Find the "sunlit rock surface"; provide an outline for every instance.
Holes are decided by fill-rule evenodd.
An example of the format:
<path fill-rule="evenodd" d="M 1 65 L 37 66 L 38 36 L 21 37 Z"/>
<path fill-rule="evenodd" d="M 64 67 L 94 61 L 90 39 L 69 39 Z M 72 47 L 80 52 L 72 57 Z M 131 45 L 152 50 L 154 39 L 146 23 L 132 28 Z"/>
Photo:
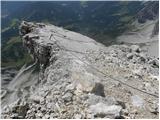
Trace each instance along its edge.
<path fill-rule="evenodd" d="M 20 29 L 20 33 L 25 47 L 27 47 L 28 51 L 32 56 L 35 61 L 34 65 L 29 66 L 29 68 L 22 68 L 18 77 L 15 77 L 14 84 L 9 90 L 11 92 L 7 97 L 7 94 L 3 96 L 3 101 L 5 101 L 3 105 L 2 114 L 2 118 L 43 118 L 47 119 L 56 118 L 158 118 L 158 72 L 159 66 L 157 58 L 153 58 L 149 56 L 137 45 L 132 46 L 126 45 L 114 45 L 106 47 L 92 39 L 85 36 L 53 25 L 48 24 L 25 22 L 25 21 L 21 23 Z M 29 73 L 34 69 L 35 64 L 41 67 L 38 74 Z M 18 97 L 11 101 L 7 100 L 18 93 Z M 21 84 L 30 83 L 25 87 Z M 31 77 L 26 79 L 27 75 Z M 34 79 L 30 76 L 33 75 Z"/>

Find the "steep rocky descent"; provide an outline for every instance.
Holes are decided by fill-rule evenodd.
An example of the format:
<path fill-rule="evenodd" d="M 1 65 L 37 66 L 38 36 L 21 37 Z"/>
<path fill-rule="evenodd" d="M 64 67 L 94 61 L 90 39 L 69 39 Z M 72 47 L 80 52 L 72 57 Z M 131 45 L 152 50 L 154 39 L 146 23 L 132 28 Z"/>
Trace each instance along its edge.
<path fill-rule="evenodd" d="M 137 15 L 138 22 L 140 23 L 144 23 L 148 20 L 154 20 L 158 18 L 159 16 L 159 2 L 157 1 L 150 1 L 148 2 L 144 2 L 144 8 L 139 11 Z"/>
<path fill-rule="evenodd" d="M 156 57 L 158 58 L 159 56 L 159 37 L 158 38 L 159 32 L 159 2 L 157 1 L 147 1 L 149 2 L 144 2 L 144 7 L 140 10 L 135 18 L 134 22 L 132 24 L 134 27 L 132 29 L 128 30 L 122 34 L 123 35 L 117 37 L 117 41 L 124 42 L 122 43 L 129 44 L 135 44 L 140 45 L 142 49 L 146 51 L 149 56 Z"/>
<path fill-rule="evenodd" d="M 129 46 L 125 45 L 117 45 L 106 47 L 83 35 L 60 28 L 53 25 L 49 25 L 38 23 L 22 22 L 20 30 L 24 44 L 35 59 L 40 63 L 41 69 L 39 79 L 39 83 L 35 86 L 33 84 L 27 97 L 21 94 L 21 98 L 16 101 L 12 104 L 4 107 L 2 111 L 2 117 L 5 118 L 57 118 L 158 118 L 158 70 L 159 68 L 158 59 L 153 58 L 148 56 L 136 45 Z"/>
<path fill-rule="evenodd" d="M 135 23 L 135 28 L 129 31 L 127 31 L 122 35 L 118 37 L 117 36 L 117 41 L 122 42 L 126 44 L 136 44 L 142 47 L 140 48 L 144 50 L 145 50 L 148 55 L 153 57 L 157 57 L 158 59 L 159 55 L 158 53 L 159 51 L 159 44 L 158 46 L 159 38 L 159 21 L 157 18 L 156 20 L 146 21 L 146 23 L 143 23 L 143 24 L 135 22 L 134 25 Z"/>

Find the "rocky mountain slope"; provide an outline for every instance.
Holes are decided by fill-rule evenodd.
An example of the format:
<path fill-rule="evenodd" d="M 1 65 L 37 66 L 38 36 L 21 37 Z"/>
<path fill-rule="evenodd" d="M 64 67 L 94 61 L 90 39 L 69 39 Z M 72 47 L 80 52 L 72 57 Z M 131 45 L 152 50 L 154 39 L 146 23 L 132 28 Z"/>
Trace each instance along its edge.
<path fill-rule="evenodd" d="M 147 55 L 138 45 L 114 45 L 107 47 L 86 36 L 49 24 L 22 22 L 20 27 L 20 31 L 24 46 L 27 47 L 28 51 L 31 55 L 35 62 L 28 67 L 24 66 L 17 75 L 12 83 L 11 83 L 3 90 L 2 103 L 2 118 L 77 118 L 154 118 L 158 118 L 159 110 L 158 102 L 159 98 L 158 93 L 159 89 L 158 82 L 158 72 L 159 68 L 158 59 Z M 36 66 L 40 66 L 39 72 L 35 72 Z"/>
<path fill-rule="evenodd" d="M 142 49 L 146 51 L 148 55 L 154 57 L 158 58 L 159 56 L 159 36 L 159 13 L 158 8 L 159 10 L 159 4 L 158 6 L 157 2 L 145 2 L 144 4 L 144 8 L 139 11 L 136 17 L 136 19 L 132 24 L 135 26 L 134 29 L 128 30 L 127 31 L 123 33 L 123 35 L 117 37 L 117 41 L 119 41 L 128 44 L 135 44 L 140 45 Z"/>
<path fill-rule="evenodd" d="M 1 1 L 2 8 L 2 20 L 1 18 L 2 24 L 2 31 L 1 35 L 2 39 L 1 41 L 2 45 L 2 62 L 1 66 L 3 67 L 14 66 L 18 69 L 28 62 L 29 64 L 30 60 L 29 56 L 26 51 L 27 50 L 22 49 L 22 43 L 19 39 L 18 27 L 22 20 L 37 22 L 41 22 L 50 23 L 58 26 L 62 26 L 67 29 L 86 35 L 98 41 L 107 45 L 111 44 L 115 42 L 114 38 L 118 35 L 122 33 L 127 29 L 131 29 L 130 25 L 131 21 L 134 21 L 134 16 L 136 16 L 137 12 L 141 10 L 144 6 L 141 1 L 69 1 L 71 2 L 65 1 L 48 1 L 44 2 L 36 1 Z M 24 51 L 19 51 L 20 48 Z M 159 2 L 153 1 L 157 4 Z"/>

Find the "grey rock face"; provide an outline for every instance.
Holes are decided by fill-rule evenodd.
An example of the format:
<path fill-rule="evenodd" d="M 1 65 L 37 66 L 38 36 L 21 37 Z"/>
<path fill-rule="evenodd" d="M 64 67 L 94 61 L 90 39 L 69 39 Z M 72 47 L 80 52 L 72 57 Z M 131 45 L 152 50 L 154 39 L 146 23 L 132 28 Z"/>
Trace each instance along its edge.
<path fill-rule="evenodd" d="M 138 20 L 138 22 L 143 23 L 147 21 L 145 20 L 152 20 L 158 17 L 159 11 L 158 10 L 159 6 L 158 3 L 159 5 L 158 1 L 152 1 L 144 3 L 144 8 L 141 10 L 139 12 L 137 16 Z"/>
<path fill-rule="evenodd" d="M 23 41 L 24 47 L 25 45 L 28 49 L 28 52 L 32 54 L 34 57 L 34 59 L 36 59 L 41 63 L 39 64 L 43 64 L 45 67 L 49 62 L 50 56 L 51 46 L 52 45 L 40 43 L 37 44 L 35 41 L 35 40 L 37 41 L 41 38 L 35 34 L 35 35 L 31 33 L 38 25 L 38 27 L 42 26 L 45 27 L 45 24 L 44 26 L 40 24 L 36 24 L 36 25 L 32 23 L 22 22 L 21 26 L 20 27 L 20 34 L 25 36 L 23 36 Z"/>
<path fill-rule="evenodd" d="M 113 118 L 142 118 L 146 116 L 150 118 L 156 118 L 159 116 L 154 114 L 156 109 L 153 104 L 157 103 L 158 99 L 142 93 L 128 86 L 124 85 L 124 83 L 136 88 L 145 90 L 154 94 L 157 94 L 158 88 L 158 80 L 152 79 L 158 77 L 157 61 L 154 61 L 154 58 L 151 58 L 144 55 L 139 46 L 135 45 L 131 46 L 123 45 L 114 45 L 106 47 L 83 35 L 60 28 L 53 25 L 47 25 L 39 23 L 34 24 L 27 22 L 22 22 L 20 29 L 21 34 L 24 45 L 33 56 L 39 62 L 41 69 L 38 82 L 32 85 L 27 96 L 22 91 L 20 101 L 24 97 L 26 104 L 22 104 L 19 100 L 15 105 L 9 105 L 2 113 L 4 118 L 31 118 L 29 119 L 42 118 L 50 119 L 57 118 L 84 118 Z M 144 107 L 136 107 L 142 104 L 142 102 Z M 133 111 L 137 111 L 135 117 Z M 131 97 L 135 95 L 140 97 Z M 149 110 L 144 108 L 151 108 Z M 146 82 L 149 82 L 148 86 Z"/>

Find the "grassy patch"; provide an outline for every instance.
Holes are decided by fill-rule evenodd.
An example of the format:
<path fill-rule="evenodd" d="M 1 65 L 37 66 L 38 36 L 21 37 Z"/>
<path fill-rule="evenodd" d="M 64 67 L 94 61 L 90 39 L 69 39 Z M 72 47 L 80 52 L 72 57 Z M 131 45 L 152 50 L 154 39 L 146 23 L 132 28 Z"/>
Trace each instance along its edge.
<path fill-rule="evenodd" d="M 11 59 L 6 62 L 7 61 L 2 61 L 1 66 L 4 67 L 13 66 L 19 69 L 20 68 L 25 64 L 28 64 L 32 62 L 32 59 L 29 54 L 25 54 L 23 58 L 21 59 L 16 60 L 16 61 L 13 59 Z"/>
<path fill-rule="evenodd" d="M 2 67 L 13 66 L 17 67 L 18 68 L 19 68 L 26 63 L 28 63 L 32 62 L 32 60 L 30 56 L 27 52 L 25 48 L 23 47 L 22 42 L 19 36 L 14 36 L 16 37 L 13 37 L 7 42 L 5 46 L 2 46 L 1 54 L 2 62 L 1 60 L 2 64 L 1 63 Z"/>
<path fill-rule="evenodd" d="M 128 22 L 134 18 L 131 16 L 125 16 L 120 18 L 120 22 Z"/>

